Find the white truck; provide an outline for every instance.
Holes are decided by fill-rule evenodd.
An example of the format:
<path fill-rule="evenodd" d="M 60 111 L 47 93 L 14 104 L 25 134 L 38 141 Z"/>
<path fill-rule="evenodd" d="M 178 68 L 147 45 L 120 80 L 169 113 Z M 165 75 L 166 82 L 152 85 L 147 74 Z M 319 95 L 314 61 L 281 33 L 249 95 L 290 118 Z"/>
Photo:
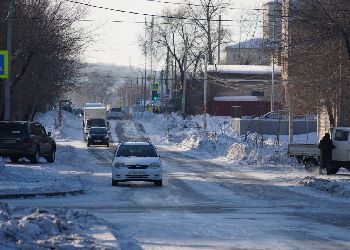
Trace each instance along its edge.
<path fill-rule="evenodd" d="M 333 143 L 336 148 L 332 151 L 332 160 L 328 166 L 326 170 L 328 175 L 337 173 L 342 166 L 350 171 L 350 136 L 349 138 L 350 131 L 350 127 L 336 127 L 331 129 L 331 138 Z M 303 162 L 305 166 L 306 171 L 314 171 L 320 167 L 320 149 L 318 148 L 318 144 L 288 144 L 288 152 L 289 156 L 292 156 L 297 158 L 299 162 Z"/>
<path fill-rule="evenodd" d="M 107 110 L 105 106 L 99 104 L 94 106 L 89 103 L 83 109 L 83 124 L 84 136 L 86 137 L 91 127 L 105 127 L 109 130 L 109 124 L 107 121 Z"/>

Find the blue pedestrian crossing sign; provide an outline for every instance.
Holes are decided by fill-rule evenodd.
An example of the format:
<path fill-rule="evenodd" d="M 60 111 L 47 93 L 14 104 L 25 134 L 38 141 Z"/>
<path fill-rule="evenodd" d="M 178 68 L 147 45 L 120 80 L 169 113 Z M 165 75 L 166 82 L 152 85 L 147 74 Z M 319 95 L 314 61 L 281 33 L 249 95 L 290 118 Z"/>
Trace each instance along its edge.
<path fill-rule="evenodd" d="M 0 78 L 3 79 L 7 79 L 8 77 L 8 51 L 1 51 L 0 49 Z"/>

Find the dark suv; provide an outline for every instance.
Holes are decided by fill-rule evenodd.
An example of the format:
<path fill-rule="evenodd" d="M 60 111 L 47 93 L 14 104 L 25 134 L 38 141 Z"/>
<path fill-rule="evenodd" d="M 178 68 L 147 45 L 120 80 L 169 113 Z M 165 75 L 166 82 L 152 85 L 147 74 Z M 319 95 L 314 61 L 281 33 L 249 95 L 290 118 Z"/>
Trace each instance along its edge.
<path fill-rule="evenodd" d="M 92 127 L 89 132 L 87 138 L 87 147 L 89 147 L 91 145 L 106 145 L 108 148 L 109 146 L 109 139 L 110 133 L 108 133 L 107 128 L 103 127 Z"/>
<path fill-rule="evenodd" d="M 49 163 L 53 163 L 55 159 L 56 145 L 55 141 L 50 137 L 51 135 L 49 132 L 47 135 L 45 128 L 41 124 L 37 122 L 17 121 L 11 122 L 13 121 L 0 121 L 0 157 L 9 157 L 12 162 L 17 162 L 20 158 L 25 157 L 29 159 L 31 163 L 39 163 L 39 158 L 44 157 Z"/>

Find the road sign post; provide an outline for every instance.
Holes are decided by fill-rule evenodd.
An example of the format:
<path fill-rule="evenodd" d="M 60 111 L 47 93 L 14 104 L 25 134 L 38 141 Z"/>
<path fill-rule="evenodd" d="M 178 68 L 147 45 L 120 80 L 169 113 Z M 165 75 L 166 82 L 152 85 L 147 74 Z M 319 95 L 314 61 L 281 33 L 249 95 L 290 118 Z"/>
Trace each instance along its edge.
<path fill-rule="evenodd" d="M 8 77 L 8 51 L 0 51 L 0 78 L 3 79 L 7 79 Z"/>
<path fill-rule="evenodd" d="M 158 101 L 160 98 L 160 86 L 159 82 L 155 82 L 151 83 L 151 97 L 152 101 Z"/>

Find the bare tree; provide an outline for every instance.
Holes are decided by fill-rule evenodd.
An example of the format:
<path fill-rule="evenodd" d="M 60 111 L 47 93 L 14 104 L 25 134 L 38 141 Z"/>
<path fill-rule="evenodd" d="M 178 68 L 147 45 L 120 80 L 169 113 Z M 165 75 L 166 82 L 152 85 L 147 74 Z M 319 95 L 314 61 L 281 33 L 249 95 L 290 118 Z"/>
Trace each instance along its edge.
<path fill-rule="evenodd" d="M 205 50 L 208 54 L 208 64 L 214 64 L 215 54 L 218 44 L 218 40 L 223 41 L 228 34 L 227 30 L 223 30 L 220 33 L 220 40 L 219 37 L 218 26 L 219 15 L 224 12 L 225 7 L 229 6 L 229 1 L 225 0 L 199 0 L 198 4 L 193 4 L 192 1 L 186 0 L 186 4 L 189 11 L 189 15 L 192 21 L 200 28 L 204 35 L 202 38 L 202 41 L 205 45 Z"/>
<path fill-rule="evenodd" d="M 25 0 L 23 1 L 15 1 L 13 18 L 14 28 L 13 33 L 12 70 L 11 74 L 12 78 L 12 87 L 11 91 L 12 109 L 11 111 L 13 119 L 32 119 L 38 110 L 44 110 L 49 105 L 54 104 L 63 93 L 74 87 L 74 79 L 77 75 L 78 70 L 83 66 L 81 62 L 81 53 L 85 45 L 88 40 L 86 35 L 82 29 L 77 28 L 76 22 L 85 15 L 84 9 L 76 6 L 73 8 L 62 0 L 53 2 L 48 0 Z M 7 16 L 3 13 L 7 11 L 7 1 L 1 1 L 0 6 L 1 16 Z M 2 48 L 5 43 L 5 37 L 0 35 L 0 42 Z M 2 22 L 3 26 L 7 22 Z"/>
<path fill-rule="evenodd" d="M 350 88 L 350 51 L 349 42 L 350 36 L 349 13 L 350 2 L 342 0 L 309 0 L 305 1 L 295 0 L 285 0 L 285 5 L 288 9 L 288 15 L 284 14 L 284 21 L 288 22 L 289 35 L 284 39 L 284 48 L 288 50 L 288 77 L 289 89 L 293 98 L 294 109 L 315 111 L 321 107 L 325 107 L 328 112 L 331 125 L 350 126 L 349 106 Z"/>

